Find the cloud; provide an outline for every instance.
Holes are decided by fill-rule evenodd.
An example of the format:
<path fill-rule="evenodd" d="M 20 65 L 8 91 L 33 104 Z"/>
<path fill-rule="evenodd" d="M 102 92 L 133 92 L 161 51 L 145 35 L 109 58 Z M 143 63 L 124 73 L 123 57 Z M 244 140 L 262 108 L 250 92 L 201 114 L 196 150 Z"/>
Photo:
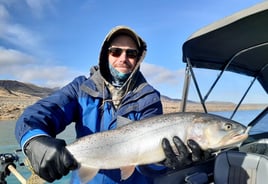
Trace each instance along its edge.
<path fill-rule="evenodd" d="M 30 55 L 28 55 L 24 53 L 17 50 L 11 49 L 5 49 L 5 48 L 0 46 L 0 67 L 2 70 L 5 66 L 6 67 L 13 65 L 23 65 L 31 63 L 34 63 L 34 57 Z"/>
<path fill-rule="evenodd" d="M 64 66 L 58 66 L 52 65 L 40 66 L 34 65 L 36 66 L 32 66 L 29 68 L 25 68 L 24 67 L 23 72 L 16 76 L 19 77 L 21 81 L 35 83 L 37 83 L 42 86 L 51 87 L 61 87 L 65 85 L 71 81 L 77 76 L 79 72 L 71 71 L 68 67 Z"/>
<path fill-rule="evenodd" d="M 160 91 L 161 94 L 164 95 L 175 98 L 178 98 L 179 94 L 181 94 L 184 78 L 184 69 L 178 70 L 170 70 L 164 67 L 158 65 L 150 64 L 145 62 L 141 64 L 141 70 L 145 77 L 148 82 L 155 88 Z"/>
<path fill-rule="evenodd" d="M 0 19 L 1 21 L 5 21 L 5 20 L 9 19 L 10 16 L 9 13 L 5 7 L 6 6 L 4 6 L 0 4 Z"/>
<path fill-rule="evenodd" d="M 34 15 L 38 18 L 42 18 L 44 16 L 49 12 L 55 13 L 56 12 L 54 7 L 54 3 L 57 1 L 54 0 L 26 0 L 26 3 L 30 8 L 33 14 Z"/>
<path fill-rule="evenodd" d="M 65 66 L 55 65 L 41 65 L 38 63 L 33 63 L 35 64 L 31 64 L 21 65 L 20 64 L 14 65 L 10 65 L 3 67 L 0 68 L 0 77 L 3 78 L 2 76 L 12 76 L 12 80 L 17 80 L 23 82 L 31 83 L 42 86 L 49 87 L 61 87 L 65 85 L 71 81 L 77 76 L 82 74 L 82 72 L 70 70 L 71 69 Z"/>
<path fill-rule="evenodd" d="M 29 51 L 34 50 L 38 50 L 41 40 L 41 39 L 38 35 L 26 28 L 18 24 L 14 24 L 12 25 L 7 23 L 3 25 L 0 26 L 3 28 L 0 28 L 0 38 L 6 42 L 13 45 L 14 47 L 18 47 L 24 50 L 28 50 Z"/>
<path fill-rule="evenodd" d="M 2 5 L 0 2 L 0 43 L 3 47 L 3 45 L 7 45 L 11 48 L 14 48 L 34 53 L 38 50 L 42 50 L 40 46 L 42 40 L 41 35 L 24 26 L 17 21 L 14 22 L 14 17 L 12 17 L 12 12 L 8 10 L 20 5 L 17 1 L 17 3 L 14 2 L 9 4 L 6 2 L 2 2 Z"/>
<path fill-rule="evenodd" d="M 38 59 L 31 55 L 26 54 L 17 50 L 11 49 L 5 49 L 4 47 L 0 47 L 0 76 L 7 76 L 10 78 L 24 82 L 37 84 L 38 85 L 49 87 L 61 87 L 69 82 L 78 75 L 81 75 L 81 72 L 71 70 L 67 67 L 53 64 L 47 64 L 44 62 L 38 61 Z"/>
<path fill-rule="evenodd" d="M 66 66 L 60 65 L 53 57 L 45 47 L 44 39 L 42 35 L 44 33 L 34 31 L 30 24 L 28 25 L 20 21 L 25 18 L 16 16 L 15 16 L 14 12 L 19 9 L 21 14 L 27 18 L 33 19 L 37 18 L 40 19 L 45 18 L 51 13 L 55 13 L 54 4 L 58 0 L 26 0 L 22 1 L 12 0 L 0 0 L 0 78 L 4 78 L 22 81 L 48 87 L 61 87 L 69 82 L 78 75 L 81 75 L 81 72 L 72 70 Z M 24 10 L 26 14 L 22 14 Z M 32 13 L 32 15 L 28 13 Z"/>
<path fill-rule="evenodd" d="M 161 84 L 163 83 L 171 85 L 178 85 L 182 80 L 184 76 L 184 70 L 173 70 L 175 71 L 168 70 L 168 69 L 161 66 L 147 63 L 143 62 L 141 66 L 141 70 L 147 79 L 153 84 Z"/>

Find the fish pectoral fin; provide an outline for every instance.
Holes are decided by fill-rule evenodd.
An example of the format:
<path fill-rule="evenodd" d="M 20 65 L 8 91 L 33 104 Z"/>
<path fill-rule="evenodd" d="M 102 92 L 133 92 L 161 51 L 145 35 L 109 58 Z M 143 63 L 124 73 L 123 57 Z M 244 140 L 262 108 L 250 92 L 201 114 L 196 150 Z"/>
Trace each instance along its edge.
<path fill-rule="evenodd" d="M 128 124 L 133 122 L 133 121 L 127 118 L 121 116 L 117 116 L 117 128 L 120 127 L 121 127 Z"/>
<path fill-rule="evenodd" d="M 135 169 L 135 166 L 128 166 L 120 168 L 121 172 L 121 180 L 125 180 L 130 177 L 133 173 Z"/>
<path fill-rule="evenodd" d="M 87 183 L 89 181 L 98 173 L 99 169 L 95 168 L 94 168 L 83 166 L 82 165 L 78 171 L 79 176 L 82 183 Z"/>

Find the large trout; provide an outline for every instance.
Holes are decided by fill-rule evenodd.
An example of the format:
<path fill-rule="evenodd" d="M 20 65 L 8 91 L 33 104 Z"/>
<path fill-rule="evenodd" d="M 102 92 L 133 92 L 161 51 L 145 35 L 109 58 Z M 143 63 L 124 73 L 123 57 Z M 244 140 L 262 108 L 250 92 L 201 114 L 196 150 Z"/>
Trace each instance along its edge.
<path fill-rule="evenodd" d="M 195 140 L 200 146 L 204 150 L 210 149 L 215 150 L 234 146 L 241 142 L 247 138 L 246 127 L 232 120 L 215 115 L 203 113 L 193 113 L 188 112 L 184 113 L 176 113 L 160 115 L 138 121 L 131 123 L 123 122 L 125 125 L 113 130 L 97 133 L 83 137 L 71 144 L 67 146 L 67 148 L 81 165 L 80 172 L 82 177 L 84 177 L 83 181 L 88 181 L 93 178 L 100 169 L 110 169 L 121 168 L 121 179 L 127 179 L 134 172 L 135 166 L 145 164 L 156 163 L 165 159 L 165 155 L 162 148 L 161 143 L 164 137 L 170 140 L 171 145 L 172 143 L 172 137 L 177 136 L 185 142 L 189 139 Z"/>

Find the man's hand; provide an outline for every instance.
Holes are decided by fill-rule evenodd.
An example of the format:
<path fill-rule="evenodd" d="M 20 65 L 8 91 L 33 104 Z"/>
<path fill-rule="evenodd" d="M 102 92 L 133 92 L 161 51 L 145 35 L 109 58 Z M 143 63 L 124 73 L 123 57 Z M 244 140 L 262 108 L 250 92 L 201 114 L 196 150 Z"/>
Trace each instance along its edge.
<path fill-rule="evenodd" d="M 179 137 L 175 136 L 174 138 L 173 136 L 173 141 L 177 150 L 177 153 L 174 152 L 172 148 L 168 139 L 164 138 L 162 141 L 162 145 L 166 158 L 162 163 L 167 167 L 170 168 L 174 169 L 183 167 L 191 164 L 194 162 L 205 160 L 209 158 L 211 156 L 210 151 L 203 151 L 198 144 L 193 140 L 188 140 L 187 143 L 188 147 L 191 149 L 191 153 L 186 146 Z"/>
<path fill-rule="evenodd" d="M 67 149 L 65 148 L 66 144 L 64 140 L 56 139 L 51 137 L 45 136 L 40 136 L 32 139 L 26 144 L 25 148 L 25 152 L 33 168 L 34 172 L 44 179 L 49 182 L 53 182 L 54 180 L 59 179 L 63 176 L 67 175 L 70 170 L 78 169 L 78 163 Z"/>
<path fill-rule="evenodd" d="M 199 147 L 198 143 L 191 139 L 190 138 L 187 142 L 188 147 L 190 148 L 192 153 L 191 154 L 191 158 L 193 162 L 203 161 L 208 159 L 212 157 L 213 156 L 212 153 L 214 151 L 210 150 L 205 150 L 207 151 L 202 150 L 200 146 Z"/>

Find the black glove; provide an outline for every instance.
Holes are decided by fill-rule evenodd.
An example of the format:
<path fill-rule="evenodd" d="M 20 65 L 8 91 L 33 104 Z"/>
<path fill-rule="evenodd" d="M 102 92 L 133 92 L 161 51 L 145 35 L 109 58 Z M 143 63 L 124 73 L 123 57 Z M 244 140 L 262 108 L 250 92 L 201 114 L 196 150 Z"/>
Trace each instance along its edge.
<path fill-rule="evenodd" d="M 193 162 L 203 161 L 208 159 L 212 157 L 213 157 L 213 150 L 210 149 L 206 150 L 202 150 L 198 143 L 191 139 L 190 138 L 187 142 L 188 147 L 191 149 L 191 158 Z"/>
<path fill-rule="evenodd" d="M 187 143 L 188 147 L 192 150 L 191 151 L 190 153 L 186 146 L 179 137 L 175 136 L 174 138 L 173 136 L 173 141 L 177 150 L 177 155 L 173 150 L 168 139 L 164 138 L 162 141 L 162 145 L 166 158 L 162 163 L 167 167 L 170 168 L 174 169 L 183 167 L 191 164 L 194 162 L 200 161 L 208 159 L 211 155 L 211 154 L 210 150 L 206 151 L 203 151 L 198 144 L 193 140 L 188 140 Z"/>
<path fill-rule="evenodd" d="M 78 163 L 67 149 L 65 148 L 66 144 L 64 140 L 56 139 L 51 137 L 45 136 L 40 136 L 32 139 L 27 143 L 25 147 L 25 152 L 33 168 L 34 172 L 44 179 L 49 182 L 53 182 L 55 179 L 59 179 L 63 176 L 67 175 L 70 170 L 78 169 Z"/>

